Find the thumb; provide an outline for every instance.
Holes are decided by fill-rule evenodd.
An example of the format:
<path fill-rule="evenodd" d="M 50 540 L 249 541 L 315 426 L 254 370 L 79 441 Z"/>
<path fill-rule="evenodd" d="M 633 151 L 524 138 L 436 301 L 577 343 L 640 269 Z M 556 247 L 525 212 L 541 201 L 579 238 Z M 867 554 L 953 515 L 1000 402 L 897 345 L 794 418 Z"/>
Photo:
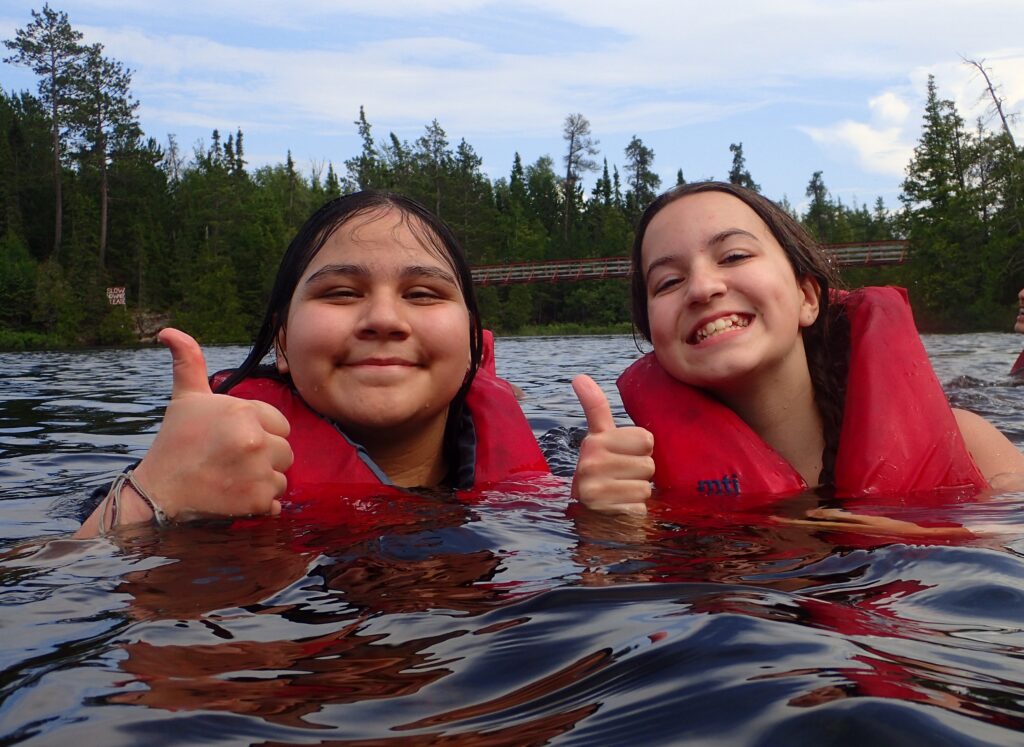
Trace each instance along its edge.
<path fill-rule="evenodd" d="M 205 394 L 211 393 L 204 356 L 197 342 L 188 334 L 172 328 L 164 328 L 158 335 L 159 341 L 168 347 L 172 355 L 173 363 L 172 373 L 173 379 L 171 399 L 194 393 Z"/>
<path fill-rule="evenodd" d="M 573 379 L 572 385 L 584 412 L 590 433 L 598 433 L 615 429 L 616 427 L 606 395 L 598 385 L 591 377 L 581 374 Z"/>

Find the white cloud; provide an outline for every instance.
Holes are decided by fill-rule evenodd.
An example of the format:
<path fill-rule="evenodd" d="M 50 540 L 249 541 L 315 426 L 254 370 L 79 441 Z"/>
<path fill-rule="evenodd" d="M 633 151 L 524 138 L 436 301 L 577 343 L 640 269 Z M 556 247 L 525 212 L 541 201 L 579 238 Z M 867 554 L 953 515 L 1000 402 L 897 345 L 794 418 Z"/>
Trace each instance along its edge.
<path fill-rule="evenodd" d="M 905 93 L 888 90 L 869 100 L 870 121 L 843 120 L 825 127 L 804 126 L 800 128 L 822 147 L 840 159 L 852 154 L 859 166 L 868 172 L 902 178 L 920 133 L 928 75 L 935 75 L 939 98 L 952 99 L 969 128 L 980 118 L 990 130 L 1001 127 L 1001 122 L 996 118 L 991 97 L 978 70 L 958 59 L 928 66 L 920 66 L 910 72 Z M 979 55 L 979 61 L 983 60 L 1007 114 L 1017 111 L 1024 100 L 1024 52 L 1018 49 Z M 1019 122 L 1012 122 L 1011 126 L 1015 133 L 1021 129 Z"/>
<path fill-rule="evenodd" d="M 64 0 L 73 23 L 135 71 L 133 90 L 143 104 L 144 127 L 155 135 L 185 127 L 243 127 L 246 132 L 277 133 L 294 148 L 307 136 L 354 132 L 353 120 L 363 104 L 379 138 L 393 130 L 402 138 L 415 138 L 436 117 L 455 140 L 548 138 L 556 150 L 565 114 L 578 111 L 590 118 L 596 137 L 612 142 L 618 137 L 722 122 L 722 137 L 751 141 L 753 133 L 801 129 L 815 146 L 789 160 L 810 163 L 823 152 L 834 160 L 812 168 L 858 168 L 886 178 L 900 177 L 919 131 L 926 75 L 936 73 L 942 95 L 956 100 L 968 121 L 986 112 L 980 83 L 957 55 L 983 57 L 991 67 L 1011 112 L 1024 106 L 1024 46 L 1018 37 L 1024 16 L 1019 0 L 948 0 L 938 7 L 930 0 L 777 0 L 769 5 L 748 0 L 712 4 L 696 0 L 634 0 L 627 9 L 619 0 L 378 0 L 311 0 L 297 4 L 272 0 L 186 0 L 125 6 L 121 0 Z M 659 160 L 703 173 L 727 168 L 692 155 L 698 148 L 725 147 L 681 136 L 676 154 L 659 147 Z M 488 162 L 511 163 L 508 155 L 483 154 Z M 830 125 L 821 111 L 841 111 Z"/>
<path fill-rule="evenodd" d="M 896 126 L 902 125 L 906 122 L 911 111 L 911 105 L 901 97 L 890 91 L 877 96 L 869 101 L 869 107 L 875 119 L 880 123 L 886 123 Z"/>
<path fill-rule="evenodd" d="M 869 124 L 847 120 L 828 128 L 802 128 L 812 139 L 827 150 L 852 151 L 859 165 L 866 171 L 893 177 L 901 177 L 912 154 L 914 145 L 906 139 L 907 133 L 903 127 L 876 127 Z"/>

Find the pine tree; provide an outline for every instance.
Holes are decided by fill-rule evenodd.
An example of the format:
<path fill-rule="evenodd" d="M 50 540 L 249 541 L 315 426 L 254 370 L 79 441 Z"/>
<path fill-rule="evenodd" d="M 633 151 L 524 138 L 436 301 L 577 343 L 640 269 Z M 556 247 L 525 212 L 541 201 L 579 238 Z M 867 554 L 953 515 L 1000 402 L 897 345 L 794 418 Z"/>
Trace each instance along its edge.
<path fill-rule="evenodd" d="M 135 113 L 138 103 L 130 95 L 131 72 L 119 62 L 103 57 L 101 44 L 95 44 L 86 48 L 86 53 L 80 60 L 77 75 L 79 82 L 75 95 L 77 105 L 74 111 L 72 125 L 82 144 L 84 154 L 94 165 L 99 176 L 100 209 L 98 251 L 99 265 L 102 269 L 106 263 L 110 193 L 108 165 L 115 152 L 133 147 L 141 133 Z"/>
<path fill-rule="evenodd" d="M 596 155 L 598 142 L 592 138 L 589 121 L 581 113 L 567 115 L 563 128 L 563 138 L 567 144 L 566 154 L 563 158 L 566 168 L 566 175 L 563 184 L 564 211 L 563 238 L 568 240 L 570 231 L 571 218 L 575 212 L 578 201 L 578 184 L 582 173 L 596 170 L 597 164 L 590 156 Z"/>
<path fill-rule="evenodd" d="M 44 3 L 42 12 L 32 11 L 33 21 L 25 28 L 16 30 L 14 40 L 4 40 L 4 45 L 15 53 L 3 61 L 31 68 L 40 79 L 38 89 L 41 100 L 51 113 L 51 144 L 53 156 L 53 181 L 55 212 L 53 243 L 53 256 L 59 255 L 62 239 L 63 219 L 62 169 L 66 138 L 74 105 L 73 93 L 76 82 L 79 63 L 84 54 L 84 48 L 80 43 L 83 35 L 72 27 L 65 12 L 57 12 Z"/>

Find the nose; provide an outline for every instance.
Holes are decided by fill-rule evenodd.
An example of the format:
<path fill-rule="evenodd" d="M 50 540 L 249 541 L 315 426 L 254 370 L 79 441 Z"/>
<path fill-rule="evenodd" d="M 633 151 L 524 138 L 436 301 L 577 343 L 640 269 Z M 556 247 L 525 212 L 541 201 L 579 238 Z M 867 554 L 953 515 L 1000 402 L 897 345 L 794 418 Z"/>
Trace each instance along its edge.
<path fill-rule="evenodd" d="M 723 274 L 717 264 L 712 261 L 704 260 L 692 263 L 687 281 L 688 302 L 695 304 L 706 304 L 716 297 L 725 293 L 726 286 Z"/>
<path fill-rule="evenodd" d="M 389 293 L 374 293 L 367 298 L 363 308 L 363 313 L 359 321 L 357 335 L 363 339 L 385 338 L 390 339 L 403 339 L 410 335 L 411 329 L 407 316 L 410 311 L 403 306 L 401 298 Z"/>

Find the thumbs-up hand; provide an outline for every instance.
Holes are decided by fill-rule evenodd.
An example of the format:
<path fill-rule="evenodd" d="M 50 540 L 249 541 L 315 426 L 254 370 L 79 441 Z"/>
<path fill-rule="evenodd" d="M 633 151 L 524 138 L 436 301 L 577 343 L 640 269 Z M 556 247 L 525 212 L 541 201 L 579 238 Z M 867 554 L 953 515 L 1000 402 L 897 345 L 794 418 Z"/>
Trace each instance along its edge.
<path fill-rule="evenodd" d="M 197 342 L 185 333 L 168 328 L 161 331 L 158 339 L 170 349 L 173 361 L 173 383 L 172 396 L 159 431 L 150 449 L 134 472 L 134 476 L 169 518 L 182 520 L 201 515 L 230 516 L 280 513 L 279 498 L 288 486 L 284 473 L 292 463 L 293 455 L 286 438 L 290 429 L 289 423 L 279 411 L 269 404 L 213 393 L 209 387 L 205 360 Z"/>
<path fill-rule="evenodd" d="M 591 509 L 608 512 L 646 514 L 646 500 L 651 496 L 651 481 L 655 468 L 652 455 L 654 443 L 653 435 L 643 427 L 616 427 L 606 396 L 593 379 L 585 375 L 579 375 L 571 382 L 587 419 L 588 433 L 581 446 L 579 459 L 572 486 L 572 496 Z"/>

